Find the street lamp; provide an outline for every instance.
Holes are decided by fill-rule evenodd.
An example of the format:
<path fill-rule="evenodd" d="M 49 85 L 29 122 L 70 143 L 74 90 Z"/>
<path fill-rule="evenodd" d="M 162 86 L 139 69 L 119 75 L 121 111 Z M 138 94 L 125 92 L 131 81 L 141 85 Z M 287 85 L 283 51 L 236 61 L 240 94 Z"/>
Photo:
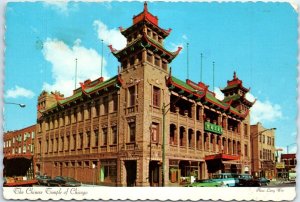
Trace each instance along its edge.
<path fill-rule="evenodd" d="M 289 147 L 297 144 L 298 143 L 292 143 L 286 146 L 287 148 L 287 154 L 289 154 Z"/>
<path fill-rule="evenodd" d="M 26 105 L 21 103 L 7 102 L 3 102 L 6 104 L 18 105 L 22 108 L 26 107 Z"/>

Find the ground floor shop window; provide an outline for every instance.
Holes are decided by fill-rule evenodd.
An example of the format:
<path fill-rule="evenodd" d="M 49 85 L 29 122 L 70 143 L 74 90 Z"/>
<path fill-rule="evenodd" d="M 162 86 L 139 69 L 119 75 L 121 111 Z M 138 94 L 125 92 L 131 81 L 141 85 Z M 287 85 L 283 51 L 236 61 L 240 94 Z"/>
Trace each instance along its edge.
<path fill-rule="evenodd" d="M 117 176 L 117 165 L 115 160 L 104 160 L 106 161 L 101 161 L 100 174 L 100 182 L 116 182 Z"/>

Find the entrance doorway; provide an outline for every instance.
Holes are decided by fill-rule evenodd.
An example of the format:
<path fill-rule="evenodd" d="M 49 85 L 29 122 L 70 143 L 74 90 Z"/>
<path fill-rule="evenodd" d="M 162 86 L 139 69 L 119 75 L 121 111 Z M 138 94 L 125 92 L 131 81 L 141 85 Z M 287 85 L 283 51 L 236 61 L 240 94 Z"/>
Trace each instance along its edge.
<path fill-rule="evenodd" d="M 136 160 L 127 160 L 129 161 L 125 161 L 126 175 L 126 182 L 128 187 L 132 187 L 136 185 L 136 178 L 137 168 L 137 164 Z"/>
<path fill-rule="evenodd" d="M 159 182 L 161 177 L 160 177 L 159 173 L 160 175 L 160 168 L 159 161 L 150 161 L 149 166 L 149 180 L 150 186 L 159 186 Z"/>
<path fill-rule="evenodd" d="M 237 165 L 233 164 L 231 164 L 231 173 L 237 173 Z"/>

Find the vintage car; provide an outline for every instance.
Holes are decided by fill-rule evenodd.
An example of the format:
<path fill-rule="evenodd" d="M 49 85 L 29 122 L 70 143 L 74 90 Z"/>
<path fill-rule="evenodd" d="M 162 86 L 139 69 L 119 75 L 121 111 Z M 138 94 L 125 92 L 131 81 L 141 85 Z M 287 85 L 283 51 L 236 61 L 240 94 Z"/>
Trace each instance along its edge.
<path fill-rule="evenodd" d="M 81 182 L 78 181 L 73 178 L 69 177 L 59 176 L 57 176 L 53 179 L 48 180 L 48 181 L 47 185 L 50 186 L 57 186 L 74 187 L 81 186 Z"/>
<path fill-rule="evenodd" d="M 191 184 L 185 186 L 190 187 L 218 187 L 222 186 L 222 183 L 220 182 L 218 182 L 212 179 L 207 179 L 203 180 L 198 180 L 195 182 Z"/>

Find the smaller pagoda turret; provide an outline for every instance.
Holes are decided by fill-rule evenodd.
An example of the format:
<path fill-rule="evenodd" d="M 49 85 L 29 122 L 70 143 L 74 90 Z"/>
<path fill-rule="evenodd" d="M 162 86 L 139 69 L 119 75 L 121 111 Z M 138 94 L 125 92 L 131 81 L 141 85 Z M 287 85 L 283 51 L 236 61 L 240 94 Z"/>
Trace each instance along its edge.
<path fill-rule="evenodd" d="M 114 49 L 112 45 L 108 45 L 112 53 L 118 60 L 121 64 L 121 71 L 125 70 L 140 64 L 146 61 L 161 69 L 166 70 L 168 65 L 179 53 L 182 47 L 178 47 L 177 51 L 173 52 L 166 50 L 164 46 L 164 40 L 170 33 L 172 29 L 164 29 L 158 26 L 158 18 L 149 12 L 148 9 L 147 2 L 145 2 L 143 11 L 137 15 L 133 16 L 133 25 L 126 29 L 119 27 L 121 34 L 125 36 L 127 40 L 127 46 L 121 50 Z"/>
<path fill-rule="evenodd" d="M 221 89 L 221 91 L 224 95 L 225 96 L 223 102 L 229 103 L 230 102 L 231 102 L 231 106 L 242 112 L 248 111 L 253 105 L 255 102 L 256 101 L 253 102 L 249 101 L 246 97 L 246 92 L 247 94 L 250 90 L 250 88 L 245 88 L 243 85 L 242 80 L 240 80 L 237 76 L 235 71 L 234 70 L 233 79 L 229 81 L 227 81 L 227 86 L 223 89 Z"/>

